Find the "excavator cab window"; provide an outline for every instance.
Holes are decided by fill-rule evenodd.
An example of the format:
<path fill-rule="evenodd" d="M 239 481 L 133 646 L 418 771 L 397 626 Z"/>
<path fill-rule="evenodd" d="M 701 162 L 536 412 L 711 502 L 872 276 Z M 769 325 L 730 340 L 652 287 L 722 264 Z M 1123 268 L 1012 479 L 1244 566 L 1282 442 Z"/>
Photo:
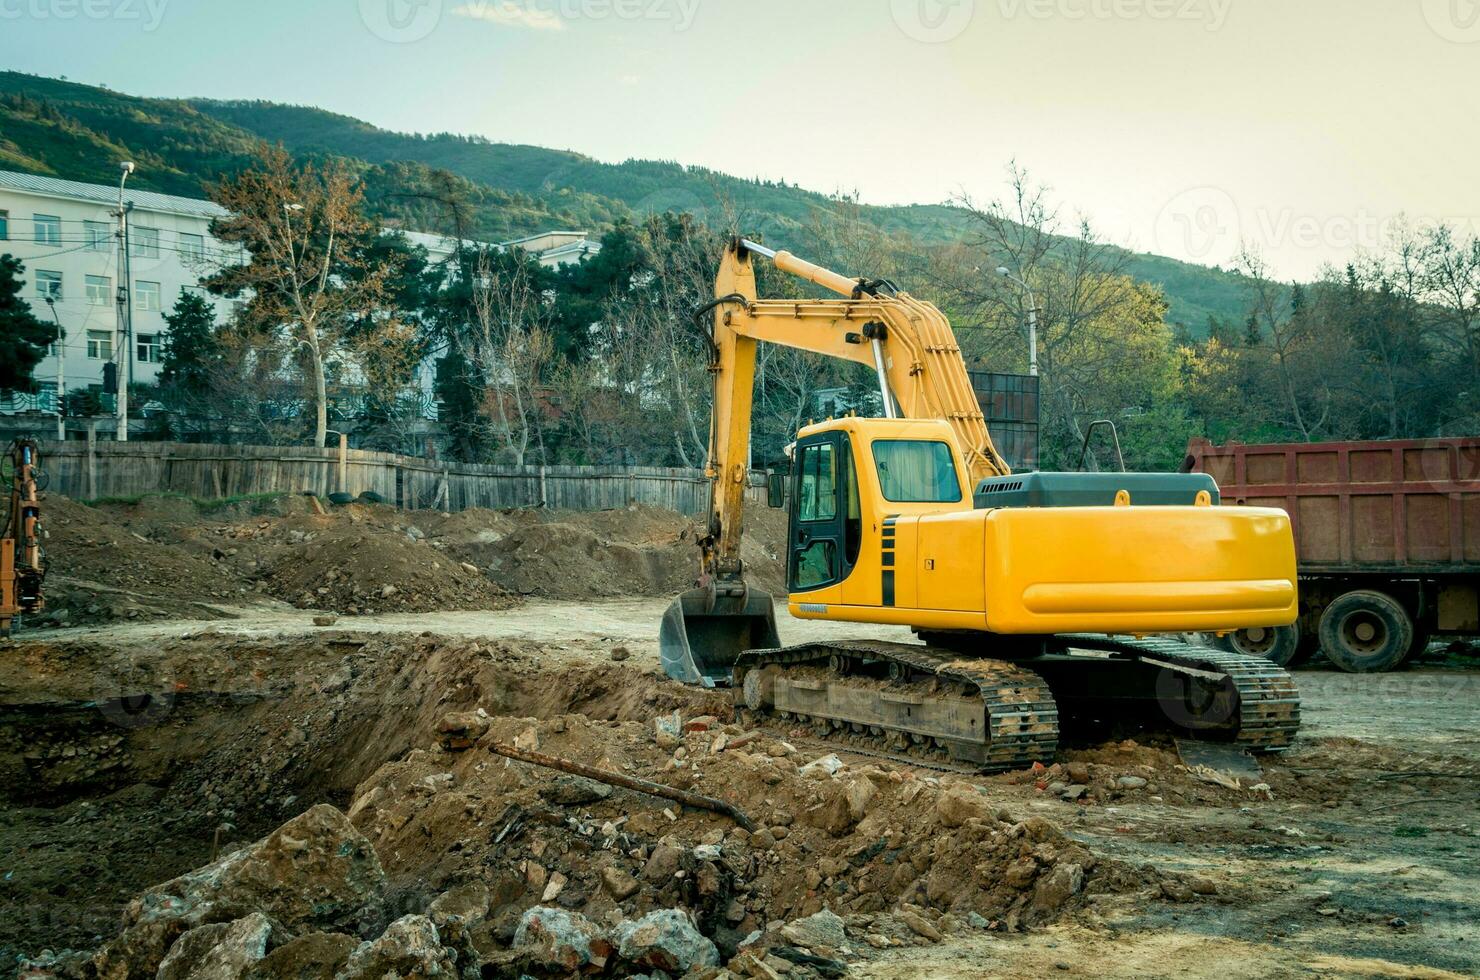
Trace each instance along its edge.
<path fill-rule="evenodd" d="M 876 440 L 871 444 L 884 499 L 893 502 L 936 503 L 959 502 L 962 498 L 961 488 L 950 447 L 945 442 L 918 440 Z"/>
<path fill-rule="evenodd" d="M 831 432 L 799 441 L 795 453 L 790 541 L 789 586 L 793 591 L 805 591 L 824 587 L 843 580 L 857 557 L 860 531 L 856 484 L 848 438 L 845 433 Z"/>

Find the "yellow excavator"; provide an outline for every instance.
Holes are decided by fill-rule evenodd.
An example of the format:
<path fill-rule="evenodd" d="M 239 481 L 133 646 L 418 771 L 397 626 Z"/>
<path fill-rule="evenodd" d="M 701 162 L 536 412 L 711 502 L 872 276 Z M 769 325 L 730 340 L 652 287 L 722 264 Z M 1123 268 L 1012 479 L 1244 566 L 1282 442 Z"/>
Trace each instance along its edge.
<path fill-rule="evenodd" d="M 715 299 L 695 314 L 709 347 L 714 390 L 710 453 L 711 502 L 696 588 L 677 597 L 660 624 L 660 653 L 666 674 L 685 683 L 733 687 L 737 706 L 910 754 L 986 770 L 1015 768 L 1054 757 L 1062 718 L 1113 727 L 1150 725 L 1263 752 L 1288 747 L 1299 725 L 1299 699 L 1291 675 L 1269 661 L 1181 642 L 1181 634 L 1293 623 L 1297 615 L 1296 562 L 1289 517 L 1280 509 L 1218 507 L 1218 485 L 1204 474 L 1013 473 L 994 447 L 950 325 L 941 311 L 882 280 L 853 279 L 741 238 L 728 245 L 716 279 Z M 877 374 L 883 418 L 846 417 L 805 426 L 790 449 L 789 494 L 772 481 L 767 503 L 789 507 L 786 565 L 792 617 L 912 627 L 920 642 L 843 640 L 783 646 L 778 635 L 771 595 L 747 585 L 740 556 L 757 343 L 772 343 L 865 364 Z M 840 295 L 835 299 L 767 299 L 756 296 L 756 258 Z"/>

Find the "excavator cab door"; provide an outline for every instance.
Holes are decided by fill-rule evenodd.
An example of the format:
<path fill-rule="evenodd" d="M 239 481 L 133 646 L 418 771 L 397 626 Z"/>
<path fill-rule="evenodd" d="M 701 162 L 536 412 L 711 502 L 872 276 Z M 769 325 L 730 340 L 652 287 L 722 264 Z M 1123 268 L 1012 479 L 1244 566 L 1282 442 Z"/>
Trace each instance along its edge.
<path fill-rule="evenodd" d="M 856 490 L 849 437 L 844 432 L 826 432 L 800 440 L 796 446 L 793 465 L 793 489 L 789 519 L 788 587 L 791 592 L 807 592 L 837 584 L 846 577 L 857 557 L 856 531 L 850 523 L 850 515 L 856 517 Z"/>

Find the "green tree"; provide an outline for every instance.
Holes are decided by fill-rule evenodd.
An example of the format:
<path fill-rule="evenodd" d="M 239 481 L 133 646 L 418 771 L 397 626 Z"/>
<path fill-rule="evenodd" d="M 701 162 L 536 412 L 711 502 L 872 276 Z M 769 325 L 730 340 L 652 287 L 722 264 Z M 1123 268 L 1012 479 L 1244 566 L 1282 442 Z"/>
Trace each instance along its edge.
<path fill-rule="evenodd" d="M 46 348 L 55 338 L 55 328 L 36 317 L 20 295 L 25 282 L 20 278 L 24 268 L 20 260 L 8 254 L 0 255 L 0 392 L 31 392 L 36 390 L 32 372 L 45 355 Z"/>
<path fill-rule="evenodd" d="M 194 404 L 211 390 L 213 378 L 219 367 L 220 349 L 215 330 L 214 308 L 200 295 L 182 291 L 171 312 L 163 314 L 168 330 L 161 357 L 160 386 L 166 397 Z"/>

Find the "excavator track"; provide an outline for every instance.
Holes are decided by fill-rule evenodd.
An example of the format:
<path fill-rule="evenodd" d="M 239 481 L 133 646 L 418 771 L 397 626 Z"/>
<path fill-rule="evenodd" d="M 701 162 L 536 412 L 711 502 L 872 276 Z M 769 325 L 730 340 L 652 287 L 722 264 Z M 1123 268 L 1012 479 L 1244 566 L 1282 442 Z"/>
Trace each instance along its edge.
<path fill-rule="evenodd" d="M 1300 724 L 1300 699 L 1293 675 L 1263 657 L 1246 656 L 1192 644 L 1168 637 L 1137 638 L 1088 634 L 1056 636 L 1072 650 L 1086 650 L 1110 654 L 1113 661 L 1130 661 L 1159 669 L 1156 694 L 1162 710 L 1172 716 L 1168 720 L 1192 730 L 1219 733 L 1256 752 L 1277 751 L 1291 746 Z M 1178 678 L 1203 678 L 1210 681 L 1199 704 L 1177 704 L 1179 693 L 1174 684 Z"/>
<path fill-rule="evenodd" d="M 1227 740 L 1259 752 L 1289 747 L 1299 726 L 1299 699 L 1292 676 L 1269 661 L 1201 647 L 1171 639 L 1070 635 L 1050 638 L 1048 655 L 1018 662 L 979 658 L 925 645 L 872 641 L 841 641 L 745 651 L 736 662 L 733 675 L 737 705 L 810 724 L 823 737 L 838 735 L 892 749 L 910 749 L 913 764 L 956 770 L 963 764 L 983 772 L 1009 770 L 1052 760 L 1059 742 L 1061 708 L 1070 719 L 1106 718 L 1116 723 L 1137 715 L 1152 728 L 1169 728 Z"/>
<path fill-rule="evenodd" d="M 736 699 L 754 711 L 771 710 L 839 728 L 846 725 L 856 733 L 902 739 L 944 750 L 952 760 L 991 770 L 1013 769 L 1052 759 L 1058 743 L 1058 710 L 1048 684 L 1033 671 L 1006 661 L 966 658 L 927 646 L 876 641 L 839 641 L 744 652 L 735 664 Z"/>

